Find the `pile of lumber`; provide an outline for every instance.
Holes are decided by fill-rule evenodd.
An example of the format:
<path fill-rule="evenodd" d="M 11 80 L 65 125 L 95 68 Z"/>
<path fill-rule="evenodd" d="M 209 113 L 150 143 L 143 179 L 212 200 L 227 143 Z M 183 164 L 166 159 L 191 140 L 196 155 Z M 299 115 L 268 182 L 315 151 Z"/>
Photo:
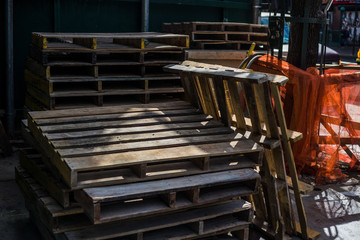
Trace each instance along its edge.
<path fill-rule="evenodd" d="M 110 107 L 28 112 L 28 119 L 23 121 L 23 136 L 34 149 L 22 153 L 20 160 L 21 166 L 16 169 L 16 179 L 23 193 L 32 220 L 46 239 L 193 239 L 247 239 L 249 228 L 253 218 L 252 204 L 244 199 L 258 191 L 261 175 L 254 169 L 261 165 L 264 151 L 260 145 L 208 115 L 204 114 L 187 102 L 179 101 L 170 103 L 142 104 Z"/>
<path fill-rule="evenodd" d="M 268 27 L 264 25 L 242 23 L 220 22 L 182 22 L 180 23 L 163 23 L 163 32 L 172 33 L 186 34 L 190 36 L 191 46 L 198 49 L 232 49 L 236 50 L 245 49 L 249 49 L 250 44 L 254 42 L 258 45 L 267 46 L 268 36 Z"/>
<path fill-rule="evenodd" d="M 129 102 L 129 100 L 147 103 L 152 99 L 156 99 L 164 95 L 168 97 L 179 97 L 183 92 L 179 76 L 163 72 L 162 67 L 168 64 L 181 63 L 185 58 L 184 49 L 188 49 L 189 43 L 188 36 L 175 34 L 147 33 L 33 33 L 30 49 L 30 58 L 26 60 L 25 80 L 27 84 L 25 105 L 31 110 L 74 108 L 88 106 L 99 106 Z"/>

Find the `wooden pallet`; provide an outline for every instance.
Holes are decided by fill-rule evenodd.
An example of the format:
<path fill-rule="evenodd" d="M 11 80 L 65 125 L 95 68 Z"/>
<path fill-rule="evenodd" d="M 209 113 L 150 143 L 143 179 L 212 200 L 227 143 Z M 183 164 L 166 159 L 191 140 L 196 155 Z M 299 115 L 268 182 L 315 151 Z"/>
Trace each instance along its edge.
<path fill-rule="evenodd" d="M 183 33 L 187 33 L 195 31 L 227 31 L 246 32 L 267 33 L 268 27 L 264 25 L 252 24 L 243 23 L 221 22 L 184 22 L 180 23 L 163 23 L 163 32 Z"/>
<path fill-rule="evenodd" d="M 81 100 L 86 103 L 101 106 L 106 102 L 108 102 L 107 97 L 115 96 L 139 96 L 138 100 L 141 100 L 146 102 L 150 101 L 150 96 L 153 96 L 157 94 L 179 94 L 183 93 L 183 90 L 179 76 L 160 73 L 158 76 L 146 77 L 139 76 L 109 77 L 93 78 L 95 77 L 83 78 L 75 78 L 47 79 L 36 74 L 28 70 L 25 70 L 25 80 L 27 84 L 27 93 L 31 98 L 35 99 L 48 109 L 54 109 L 60 106 L 64 102 L 68 102 L 72 99 L 77 99 L 81 104 Z M 143 99 L 139 98 L 143 95 Z"/>
<path fill-rule="evenodd" d="M 162 71 L 162 67 L 170 63 L 179 63 L 179 61 L 170 61 L 172 60 L 158 62 L 136 63 L 131 63 L 119 64 L 116 62 L 110 62 L 106 65 L 96 65 L 88 63 L 71 63 L 62 62 L 58 64 L 44 65 L 30 58 L 27 59 L 25 64 L 28 70 L 30 70 L 34 75 L 47 80 L 59 81 L 72 79 L 72 81 L 96 81 L 98 77 L 101 82 L 108 79 L 117 80 L 124 80 L 134 78 L 132 79 L 146 78 L 165 77 L 174 76 L 174 74 L 165 73 Z"/>
<path fill-rule="evenodd" d="M 217 172 L 162 180 L 104 187 L 96 188 L 92 188 L 76 191 L 75 198 L 85 210 L 88 215 L 94 224 L 98 224 L 108 222 L 172 212 L 196 207 L 219 202 L 242 196 L 247 196 L 253 193 L 257 189 L 260 177 L 256 171 L 249 168 L 236 170 Z"/>
<path fill-rule="evenodd" d="M 286 158 L 295 195 L 295 200 L 301 228 L 301 234 L 304 239 L 308 238 L 308 233 L 306 218 L 300 194 L 295 164 L 291 149 L 289 137 L 281 102 L 278 86 L 286 83 L 287 78 L 283 76 L 265 75 L 253 72 L 190 62 L 184 62 L 183 65 L 170 65 L 164 69 L 181 75 L 186 94 L 194 105 L 198 107 L 215 118 L 221 120 L 226 126 L 235 125 L 240 132 L 251 131 L 254 135 L 258 134 L 273 140 L 281 140 L 282 144 L 274 145 L 265 149 L 266 160 L 260 170 L 262 177 L 262 185 L 258 194 L 253 197 L 256 210 L 256 223 L 260 225 L 266 220 L 272 228 L 275 238 L 284 238 L 284 231 L 291 235 L 295 235 L 297 230 L 294 219 L 292 206 L 289 194 L 284 158 Z M 246 107 L 245 109 L 240 98 L 239 90 L 243 91 Z M 245 115 L 250 115 L 250 122 L 247 122 Z M 275 102 L 275 110 L 273 104 Z"/>
<path fill-rule="evenodd" d="M 221 123 L 213 121 L 211 117 L 201 114 L 187 103 L 179 101 L 170 103 L 143 105 L 133 105 L 92 109 L 94 108 L 81 109 L 76 112 L 69 110 L 63 110 L 48 112 L 31 112 L 28 119 L 29 129 L 52 163 L 61 173 L 66 184 L 73 189 L 89 186 L 95 186 L 138 181 L 154 178 L 171 177 L 211 171 L 217 171 L 259 165 L 262 157 L 262 148 L 256 144 L 230 129 L 222 127 Z M 187 167 L 182 171 L 176 170 L 185 166 Z"/>
<path fill-rule="evenodd" d="M 154 50 L 175 49 L 173 48 L 183 49 L 189 47 L 189 43 L 188 36 L 184 35 L 172 34 L 150 33 L 46 33 L 34 32 L 32 35 L 32 44 L 37 46 L 42 49 L 80 50 L 87 51 L 85 50 L 112 51 L 128 49 L 130 52 L 139 49 Z"/>
<path fill-rule="evenodd" d="M 186 57 L 186 52 L 176 49 L 161 50 L 163 49 L 151 51 L 144 49 L 134 49 L 133 51 L 129 51 L 129 49 L 125 49 L 125 51 L 109 51 L 107 52 L 95 50 L 88 51 L 78 50 L 56 49 L 42 49 L 34 45 L 30 45 L 30 57 L 34 59 L 38 62 L 45 65 L 85 65 L 97 65 L 101 66 L 112 65 L 119 65 L 117 66 L 126 65 L 146 64 L 157 63 L 165 63 L 171 61 L 183 61 Z"/>
<path fill-rule="evenodd" d="M 181 23 L 163 23 L 163 32 L 181 33 L 190 35 L 191 43 L 192 47 L 200 49 L 232 49 L 237 50 L 244 49 L 248 49 L 250 44 L 254 42 L 258 45 L 267 46 L 267 40 L 268 30 L 267 26 L 261 25 L 238 23 L 209 22 L 208 22 L 185 22 Z"/>
<path fill-rule="evenodd" d="M 205 42 L 209 41 L 210 42 L 214 41 L 235 42 L 243 43 L 256 42 L 266 44 L 267 40 L 267 33 L 263 33 L 241 32 L 231 32 L 211 31 L 196 31 L 192 32 L 192 41 L 195 42 Z"/>
<path fill-rule="evenodd" d="M 65 209 L 58 205 L 56 201 L 50 197 L 44 189 L 24 170 L 20 168 L 16 168 L 16 180 L 24 195 L 26 200 L 26 205 L 32 215 L 31 217 L 41 230 L 42 234 L 60 239 L 83 239 L 82 235 L 88 231 L 98 236 L 102 235 L 101 238 L 106 239 L 114 234 L 118 236 L 133 236 L 142 233 L 144 239 L 165 239 L 166 235 L 170 239 L 197 239 L 210 234 L 219 233 L 225 233 L 229 231 L 235 231 L 234 235 L 239 234 L 247 234 L 247 230 L 252 218 L 252 209 L 250 204 L 242 200 L 223 203 L 213 206 L 206 207 L 173 214 L 118 222 L 93 226 L 84 214 L 82 208 L 73 208 Z M 187 227 L 191 227 L 192 231 L 184 231 Z M 109 232 L 111 228 L 113 232 Z"/>

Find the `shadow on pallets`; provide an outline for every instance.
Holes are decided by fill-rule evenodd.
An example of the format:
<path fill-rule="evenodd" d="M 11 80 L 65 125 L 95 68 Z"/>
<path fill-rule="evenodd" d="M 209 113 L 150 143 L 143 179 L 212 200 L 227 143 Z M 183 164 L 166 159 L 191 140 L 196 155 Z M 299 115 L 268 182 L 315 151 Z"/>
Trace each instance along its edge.
<path fill-rule="evenodd" d="M 197 239 L 232 232 L 233 237 L 229 236 L 224 238 L 247 239 L 249 226 L 253 216 L 251 204 L 239 198 L 255 193 L 260 181 L 259 175 L 253 168 L 261 164 L 262 148 L 255 143 L 200 112 L 184 101 L 174 103 L 139 105 L 84 109 L 37 112 L 30 112 L 28 120 L 23 122 L 23 134 L 25 139 L 41 152 L 23 152 L 20 159 L 22 168 L 18 168 L 17 180 L 27 200 L 27 205 L 33 220 L 48 239 L 87 239 L 94 236 L 104 239 L 112 239 L 116 236 L 120 239 Z"/>

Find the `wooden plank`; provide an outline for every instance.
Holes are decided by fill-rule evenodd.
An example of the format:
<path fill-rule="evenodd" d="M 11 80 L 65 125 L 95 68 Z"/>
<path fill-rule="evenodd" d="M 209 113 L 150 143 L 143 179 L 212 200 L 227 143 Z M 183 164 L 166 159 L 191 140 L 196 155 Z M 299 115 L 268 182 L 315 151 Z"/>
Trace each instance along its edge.
<path fill-rule="evenodd" d="M 277 114 L 278 120 L 282 133 L 281 137 L 283 142 L 283 145 L 285 149 L 285 155 L 289 166 L 289 170 L 292 181 L 297 209 L 298 214 L 301 228 L 301 233 L 303 238 L 306 239 L 308 238 L 307 226 L 307 222 L 305 213 L 300 193 L 298 180 L 295 162 L 288 136 L 286 135 L 287 129 L 284 113 L 282 107 L 281 98 L 279 92 L 278 86 L 270 84 L 272 94 L 274 99 L 275 105 L 275 109 Z"/>
<path fill-rule="evenodd" d="M 114 113 L 110 114 L 94 115 L 89 115 L 70 117 L 63 117 L 43 119 L 34 120 L 38 126 L 47 125 L 47 126 L 52 125 L 57 125 L 61 124 L 62 125 L 72 123 L 92 122 L 106 120 L 106 121 L 113 120 L 135 119 L 150 118 L 164 116 L 177 116 L 192 115 L 199 114 L 199 110 L 192 108 L 188 108 L 190 109 L 160 110 L 154 111 L 136 112 Z"/>
<path fill-rule="evenodd" d="M 179 123 L 196 122 L 210 121 L 213 117 L 202 114 L 200 115 L 177 116 L 173 116 L 167 117 L 168 116 L 137 119 L 123 119 L 112 121 L 98 120 L 94 122 L 77 123 L 67 124 L 59 124 L 47 126 L 40 126 L 41 132 L 45 133 L 65 132 L 86 130 L 87 131 L 93 129 L 121 128 L 131 127 L 138 126 L 143 126 L 167 124 Z"/>
<path fill-rule="evenodd" d="M 135 134 L 140 133 L 151 133 L 164 131 L 175 130 L 200 129 L 205 129 L 209 128 L 222 127 L 222 124 L 216 121 L 205 121 L 201 122 L 185 123 L 155 125 L 149 126 L 134 127 L 122 128 L 111 128 L 99 130 L 85 131 L 86 130 L 74 132 L 58 133 L 45 133 L 44 136 L 49 140 L 58 140 L 76 138 L 80 138 L 102 136 L 110 136 L 122 134 L 127 134 L 131 133 Z"/>
<path fill-rule="evenodd" d="M 220 71 L 229 71 L 235 73 L 248 73 L 261 74 L 265 74 L 269 81 L 275 84 L 280 86 L 285 85 L 288 80 L 287 76 L 271 74 L 261 72 L 257 72 L 250 69 L 242 69 L 229 67 L 215 64 L 210 64 L 192 61 L 185 61 L 180 65 L 187 66 L 188 66 L 200 68 L 214 70 L 216 69 Z"/>
<path fill-rule="evenodd" d="M 290 141 L 293 143 L 298 141 L 302 139 L 303 136 L 301 132 L 299 132 L 288 129 L 287 131 L 286 131 Z M 246 117 L 245 118 L 246 126 L 250 128 L 252 128 L 251 119 Z M 265 134 L 266 134 L 266 127 L 263 127 L 262 129 L 262 133 Z M 278 127 L 278 129 L 280 136 L 282 135 L 280 127 Z"/>
<path fill-rule="evenodd" d="M 64 161 L 72 171 L 86 171 L 95 169 L 99 169 L 113 168 L 122 166 L 133 165 L 139 163 L 145 163 L 169 161 L 173 161 L 183 159 L 195 158 L 200 157 L 233 155 L 234 154 L 253 152 L 261 151 L 264 149 L 251 141 L 244 141 L 232 141 L 227 143 L 211 144 L 204 144 L 193 146 L 186 146 L 147 150 L 100 155 L 83 157 L 67 158 L 63 158 Z"/>
<path fill-rule="evenodd" d="M 193 67 L 189 67 L 180 65 L 169 65 L 165 67 L 164 66 L 164 70 L 170 72 L 176 73 L 185 72 L 192 72 L 205 77 L 220 76 L 224 78 L 224 80 L 230 80 L 244 82 L 248 82 L 259 83 L 263 82 L 268 81 L 268 79 L 265 74 L 256 73 L 240 72 L 223 71 L 219 70 L 206 69 Z"/>
<path fill-rule="evenodd" d="M 30 112 L 29 114 L 33 120 L 37 120 L 37 119 L 65 117 L 87 116 L 118 113 L 138 112 L 153 111 L 158 111 L 180 109 L 187 109 L 192 106 L 188 103 L 183 101 L 176 101 L 172 102 L 163 103 L 147 104 L 125 105 L 119 106 L 115 106 L 99 108 L 85 108 L 77 109 L 77 111 L 69 110 L 44 111 Z"/>
<path fill-rule="evenodd" d="M 243 83 L 243 86 L 246 103 L 247 109 L 250 116 L 252 128 L 252 132 L 259 133 L 261 133 L 261 129 L 262 129 L 260 120 L 259 115 L 258 108 L 257 110 L 255 95 L 252 85 L 248 83 Z"/>
<path fill-rule="evenodd" d="M 230 128 L 220 127 L 215 128 L 201 129 L 178 130 L 149 133 L 145 133 L 135 134 L 131 133 L 118 135 L 100 137 L 82 138 L 61 140 L 57 140 L 51 141 L 52 145 L 57 149 L 77 147 L 86 146 L 91 146 L 106 145 L 123 143 L 134 142 L 139 142 L 151 140 L 169 139 L 173 139 L 183 137 L 199 136 L 212 135 L 229 134 L 234 132 Z"/>
<path fill-rule="evenodd" d="M 201 109 L 201 103 L 199 97 L 196 93 L 196 89 L 194 81 L 193 81 L 191 76 L 188 74 L 181 74 L 180 77 L 181 75 L 182 86 L 184 87 L 186 98 L 190 99 L 191 104 L 198 109 Z"/>
<path fill-rule="evenodd" d="M 58 152 L 62 158 L 76 157 L 94 155 L 110 153 L 116 153 L 130 151 L 137 151 L 151 149 L 155 149 L 180 146 L 194 145 L 212 143 L 228 142 L 232 141 L 241 140 L 248 141 L 243 135 L 234 133 L 235 134 L 217 135 L 194 137 L 184 137 L 173 139 L 154 140 L 148 141 L 142 141 L 139 145 L 139 142 L 117 144 L 94 147 L 75 147 L 68 149 L 57 149 L 57 153 Z"/>
<path fill-rule="evenodd" d="M 235 114 L 236 120 L 236 127 L 241 130 L 244 131 L 246 130 L 246 126 L 243 109 L 242 108 L 240 97 L 238 90 L 238 84 L 234 82 L 228 81 L 227 81 L 229 92 L 230 99 L 233 110 Z"/>
<path fill-rule="evenodd" d="M 216 101 L 218 105 L 218 108 L 220 112 L 221 116 L 221 120 L 224 125 L 230 127 L 231 125 L 230 116 L 230 112 L 227 106 L 226 99 L 224 83 L 223 79 L 220 77 L 216 77 L 218 78 L 213 78 L 214 89 L 216 94 Z"/>
<path fill-rule="evenodd" d="M 203 102 L 203 109 L 205 114 L 208 114 L 212 116 L 215 120 L 219 120 L 219 116 L 214 93 L 211 86 L 210 79 L 205 77 L 199 76 L 197 79 L 198 86 L 201 93 L 202 100 Z"/>
<path fill-rule="evenodd" d="M 276 193 L 279 200 L 280 206 L 279 206 L 283 223 L 281 222 L 281 218 L 278 218 L 279 224 L 284 224 L 286 232 L 290 234 L 294 234 L 294 221 L 293 212 L 291 204 L 287 182 L 285 165 L 284 160 L 283 153 L 281 145 L 277 147 L 270 150 L 266 150 L 267 161 L 270 168 L 265 170 L 271 171 L 267 174 L 272 174 L 276 176 L 277 180 L 282 180 L 283 185 Z M 253 85 L 254 89 L 257 107 L 260 110 L 261 120 L 265 123 L 267 136 L 272 138 L 279 139 L 279 133 L 275 116 L 272 104 L 272 99 L 269 91 L 270 89 L 268 83 Z"/>

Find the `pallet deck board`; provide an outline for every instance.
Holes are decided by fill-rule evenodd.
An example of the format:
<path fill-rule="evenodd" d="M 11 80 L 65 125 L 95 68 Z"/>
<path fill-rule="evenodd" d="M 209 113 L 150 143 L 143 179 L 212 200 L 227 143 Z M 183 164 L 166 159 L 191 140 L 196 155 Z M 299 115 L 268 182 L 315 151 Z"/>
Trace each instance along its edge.
<path fill-rule="evenodd" d="M 123 113 L 135 112 L 158 111 L 167 110 L 182 109 L 191 108 L 191 104 L 183 101 L 178 101 L 174 102 L 170 102 L 151 104 L 145 104 L 125 105 L 121 105 L 109 107 L 95 108 L 82 108 L 75 111 L 64 110 L 48 111 L 37 111 L 28 113 L 32 119 L 42 119 L 63 117 L 84 116 L 100 115 L 104 114 Z"/>
<path fill-rule="evenodd" d="M 99 168 L 105 169 L 111 167 L 118 167 L 144 163 L 160 162 L 181 160 L 182 159 L 197 158 L 213 156 L 220 156 L 261 151 L 262 147 L 252 143 L 252 141 L 246 142 L 237 140 L 225 143 L 202 144 L 194 146 L 193 145 L 187 146 L 175 147 L 147 150 L 100 155 L 83 157 L 65 158 L 62 160 L 74 171 L 87 171 Z"/>
<path fill-rule="evenodd" d="M 65 124 L 60 124 L 44 126 L 40 126 L 43 133 L 66 132 L 77 131 L 81 130 L 102 129 L 117 127 L 122 128 L 120 127 L 142 126 L 163 124 L 170 123 L 176 123 L 199 122 L 208 121 L 212 120 L 212 117 L 203 114 L 191 115 L 186 116 L 185 114 L 182 116 L 165 116 L 153 117 L 134 119 L 122 119 L 110 121 L 105 121 L 99 120 L 92 122 L 77 123 Z"/>
<path fill-rule="evenodd" d="M 122 134 L 110 136 L 99 136 L 83 139 L 77 139 L 55 140 L 52 141 L 52 145 L 57 149 L 65 149 L 75 147 L 94 146 L 115 144 L 120 143 L 139 142 L 151 140 L 158 140 L 172 138 L 174 139 L 177 138 L 194 136 L 211 135 L 215 135 L 229 133 L 233 132 L 231 129 L 223 127 L 223 128 L 194 129 L 186 130 L 172 130 L 160 132 L 152 133 L 126 134 Z"/>
<path fill-rule="evenodd" d="M 78 131 L 62 133 L 46 133 L 42 136 L 49 140 L 56 140 L 76 138 L 83 138 L 99 136 L 109 136 L 113 135 L 126 134 L 130 131 L 135 134 L 140 133 L 152 133 L 164 131 L 175 130 L 200 129 L 204 129 L 224 126 L 220 123 L 215 121 L 203 121 L 201 122 L 179 123 L 160 124 L 158 125 L 136 127 L 120 128 L 109 128 L 101 130 L 83 131 Z"/>

